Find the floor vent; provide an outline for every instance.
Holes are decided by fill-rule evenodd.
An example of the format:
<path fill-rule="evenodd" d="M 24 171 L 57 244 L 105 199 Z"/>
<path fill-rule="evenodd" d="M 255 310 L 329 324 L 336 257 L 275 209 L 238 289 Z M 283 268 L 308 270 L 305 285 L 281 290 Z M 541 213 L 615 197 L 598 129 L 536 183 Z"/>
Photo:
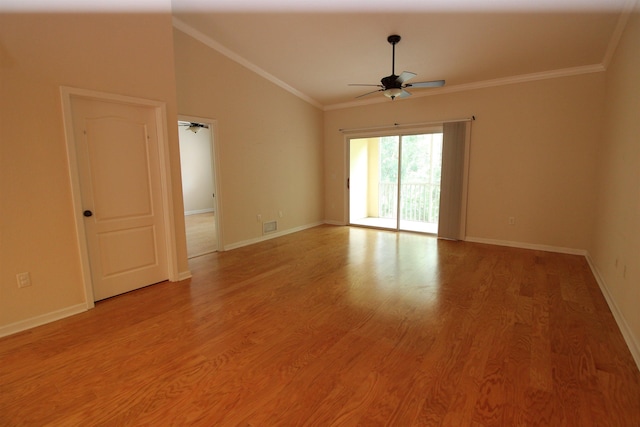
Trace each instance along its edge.
<path fill-rule="evenodd" d="M 271 233 L 277 231 L 277 221 L 270 221 L 268 222 L 264 222 L 263 225 L 263 234 Z"/>

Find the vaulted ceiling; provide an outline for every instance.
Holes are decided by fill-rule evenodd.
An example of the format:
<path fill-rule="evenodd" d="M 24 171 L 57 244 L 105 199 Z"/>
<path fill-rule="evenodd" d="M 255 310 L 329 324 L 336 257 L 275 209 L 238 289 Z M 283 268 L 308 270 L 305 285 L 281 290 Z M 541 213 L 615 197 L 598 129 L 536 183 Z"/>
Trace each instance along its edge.
<path fill-rule="evenodd" d="M 390 101 L 378 93 L 355 99 L 359 95 L 377 88 L 347 86 L 351 83 L 379 84 L 381 78 L 390 75 L 392 70 L 392 47 L 387 41 L 387 35 L 398 34 L 403 38 L 396 46 L 396 75 L 406 70 L 418 74 L 412 81 L 446 79 L 446 87 L 439 89 L 410 89 L 414 97 L 435 93 L 525 80 L 603 70 L 617 42 L 630 2 L 625 0 L 483 0 L 413 1 L 409 0 L 383 1 L 326 0 L 321 3 L 287 0 L 239 0 L 224 3 L 204 0 L 173 0 L 174 25 L 321 107 L 328 108 L 350 104 Z"/>
<path fill-rule="evenodd" d="M 396 47 L 395 74 L 406 70 L 418 74 L 411 82 L 445 79 L 447 84 L 443 88 L 411 89 L 412 97 L 556 76 L 603 71 L 612 55 L 629 13 L 639 0 L 113 0 L 107 2 L 88 2 L 84 0 L 5 0 L 0 6 L 0 12 L 32 10 L 40 11 L 111 12 L 172 11 L 174 27 L 189 34 L 318 107 L 328 109 L 353 104 L 390 101 L 379 93 L 355 99 L 377 87 L 348 86 L 352 83 L 376 85 L 392 71 L 392 49 L 386 38 L 394 33 L 403 37 Z"/>

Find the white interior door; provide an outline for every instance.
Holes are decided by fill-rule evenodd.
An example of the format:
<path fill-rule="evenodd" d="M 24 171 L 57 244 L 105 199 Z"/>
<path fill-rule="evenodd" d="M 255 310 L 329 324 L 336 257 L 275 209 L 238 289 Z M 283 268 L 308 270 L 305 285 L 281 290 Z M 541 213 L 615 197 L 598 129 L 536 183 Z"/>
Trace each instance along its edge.
<path fill-rule="evenodd" d="M 94 296 L 96 301 L 168 279 L 168 266 L 163 207 L 157 128 L 154 107 L 72 97 L 71 104 L 74 138 L 76 145 L 77 158 L 86 237 Z"/>

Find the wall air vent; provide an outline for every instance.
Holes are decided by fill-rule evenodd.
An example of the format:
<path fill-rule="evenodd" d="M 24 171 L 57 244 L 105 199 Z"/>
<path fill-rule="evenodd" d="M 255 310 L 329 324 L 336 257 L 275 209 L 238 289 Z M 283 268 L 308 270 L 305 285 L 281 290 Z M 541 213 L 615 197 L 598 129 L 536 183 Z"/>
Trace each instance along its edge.
<path fill-rule="evenodd" d="M 266 234 L 271 233 L 277 231 L 277 221 L 269 221 L 263 223 L 263 234 Z"/>

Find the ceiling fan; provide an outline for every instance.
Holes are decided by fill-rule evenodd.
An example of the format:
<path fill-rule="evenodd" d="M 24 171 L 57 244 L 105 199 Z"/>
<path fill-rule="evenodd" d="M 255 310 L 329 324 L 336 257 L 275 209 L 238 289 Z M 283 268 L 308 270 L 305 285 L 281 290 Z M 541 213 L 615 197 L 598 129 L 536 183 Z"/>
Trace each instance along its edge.
<path fill-rule="evenodd" d="M 187 122 L 179 121 L 178 124 L 179 126 L 183 126 L 187 127 L 187 130 L 189 130 L 195 133 L 196 133 L 201 129 L 203 128 L 208 129 L 209 127 L 208 125 L 194 122 Z"/>
<path fill-rule="evenodd" d="M 405 83 L 417 75 L 411 72 L 405 71 L 399 75 L 395 75 L 395 46 L 402 38 L 398 35 L 391 35 L 386 39 L 392 46 L 392 74 L 381 79 L 381 84 L 349 84 L 349 86 L 373 86 L 381 88 L 358 96 L 356 98 L 363 97 L 374 93 L 381 92 L 386 96 L 393 100 L 397 97 L 404 98 L 412 94 L 405 89 L 410 87 L 417 88 L 440 87 L 445 85 L 445 80 L 439 80 L 411 83 Z"/>

